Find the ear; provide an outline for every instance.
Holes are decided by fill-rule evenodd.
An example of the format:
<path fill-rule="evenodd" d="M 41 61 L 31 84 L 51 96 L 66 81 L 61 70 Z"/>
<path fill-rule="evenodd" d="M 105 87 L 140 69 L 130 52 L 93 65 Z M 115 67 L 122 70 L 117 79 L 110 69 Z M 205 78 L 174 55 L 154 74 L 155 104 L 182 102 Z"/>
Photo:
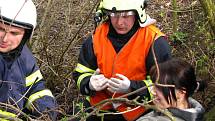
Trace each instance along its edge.
<path fill-rule="evenodd" d="M 184 100 L 186 97 L 186 91 L 185 90 L 177 89 L 176 88 L 175 94 L 176 92 L 176 97 L 177 101 Z"/>

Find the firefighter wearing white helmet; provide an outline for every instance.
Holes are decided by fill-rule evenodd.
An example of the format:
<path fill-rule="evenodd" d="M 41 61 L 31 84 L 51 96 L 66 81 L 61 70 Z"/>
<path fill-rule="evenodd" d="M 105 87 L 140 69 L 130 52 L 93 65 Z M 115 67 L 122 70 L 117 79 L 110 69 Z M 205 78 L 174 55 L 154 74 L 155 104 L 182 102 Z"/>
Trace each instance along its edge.
<path fill-rule="evenodd" d="M 149 86 L 152 82 L 150 78 L 146 78 L 150 68 L 154 65 L 153 52 L 153 47 L 158 63 L 163 62 L 171 58 L 171 51 L 165 36 L 154 24 L 155 20 L 149 17 L 145 12 L 146 5 L 145 0 L 102 0 L 98 8 L 97 14 L 103 15 L 103 17 L 100 16 L 94 19 L 98 22 L 99 18 L 104 18 L 96 28 L 92 36 L 91 36 L 84 42 L 80 52 L 78 63 L 74 71 L 73 76 L 81 93 L 89 97 L 84 102 L 85 107 L 96 106 L 104 100 L 121 96 L 145 86 L 149 88 L 142 91 L 126 97 L 131 100 L 139 97 L 139 101 L 144 100 L 152 100 L 151 89 Z M 143 115 L 148 111 L 143 107 L 138 107 L 127 104 L 123 102 L 113 102 L 101 107 L 100 111 L 118 112 L 122 114 L 114 115 L 104 115 L 104 121 L 120 120 L 131 121 L 136 120 L 139 116 Z M 90 116 L 87 121 L 93 120 L 91 121 L 101 120 L 103 117 L 95 116 Z"/>
<path fill-rule="evenodd" d="M 2 24 L 8 25 L 24 29 L 24 31 L 25 31 L 22 39 L 20 43 L 16 43 L 18 44 L 17 47 L 7 48 L 5 46 L 7 46 L 7 43 L 4 43 L 4 49 L 3 50 L 3 45 L 2 45 L 2 49 L 0 45 L 0 53 L 10 58 L 16 58 L 20 53 L 23 47 L 27 40 L 29 40 L 32 35 L 34 30 L 36 26 L 36 21 L 37 17 L 36 8 L 32 1 L 30 0 L 15 0 L 17 1 L 11 0 L 0 0 L 0 12 L 1 16 L 0 20 Z M 1 36 L 1 44 L 3 44 L 3 42 L 2 42 L 5 37 L 3 36 Z M 6 34 L 4 35 L 6 36 Z M 10 46 L 9 44 L 8 46 Z"/>
<path fill-rule="evenodd" d="M 0 0 L 0 91 L 5 93 L 0 93 L 0 102 L 7 104 L 14 105 L 16 109 L 2 108 L 6 106 L 0 107 L 0 115 L 3 115 L 7 117 L 24 117 L 20 115 L 23 114 L 18 112 L 15 110 L 19 109 L 30 116 L 37 116 L 41 115 L 41 112 L 47 111 L 52 119 L 55 120 L 57 114 L 53 111 L 56 107 L 56 103 L 55 99 L 50 90 L 46 89 L 43 77 L 40 71 L 38 66 L 36 65 L 36 61 L 31 52 L 27 47 L 26 43 L 31 37 L 36 26 L 37 13 L 36 12 L 36 7 L 31 0 Z M 52 111 L 48 110 L 52 109 Z"/>

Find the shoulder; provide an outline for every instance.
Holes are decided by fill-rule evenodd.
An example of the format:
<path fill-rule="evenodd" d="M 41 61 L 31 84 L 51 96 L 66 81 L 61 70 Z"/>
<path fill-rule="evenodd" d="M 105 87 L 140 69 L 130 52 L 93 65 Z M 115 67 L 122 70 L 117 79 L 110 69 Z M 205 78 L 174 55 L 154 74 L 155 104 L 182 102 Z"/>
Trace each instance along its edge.
<path fill-rule="evenodd" d="M 155 46 L 159 46 L 157 47 L 162 46 L 166 46 L 170 47 L 169 43 L 168 42 L 168 41 L 165 36 L 160 36 L 160 37 L 156 39 L 155 44 Z"/>
<path fill-rule="evenodd" d="M 166 55 L 164 54 L 169 53 L 171 56 L 171 46 L 169 44 L 167 39 L 165 38 L 167 37 L 161 36 L 159 38 L 158 37 L 154 43 L 155 44 L 151 46 L 155 46 L 153 48 L 155 49 L 156 53 L 159 53 L 163 55 L 163 54 Z"/>
<path fill-rule="evenodd" d="M 137 121 L 170 121 L 170 119 L 168 117 L 160 115 L 157 114 L 157 113 L 153 111 L 143 116 L 136 120 Z"/>
<path fill-rule="evenodd" d="M 170 121 L 172 120 L 168 117 L 162 114 L 158 113 L 157 113 L 154 111 L 151 112 L 143 116 L 136 120 L 139 121 Z M 177 117 L 175 117 L 175 121 L 185 121 Z"/>
<path fill-rule="evenodd" d="M 27 46 L 26 44 L 23 48 L 23 49 L 19 58 L 19 60 L 23 62 L 25 64 L 31 64 L 35 63 L 36 59 L 35 61 L 35 58 L 30 50 Z"/>
<path fill-rule="evenodd" d="M 93 36 L 92 38 L 92 36 L 94 35 L 92 35 L 88 37 L 83 41 L 83 46 L 91 45 L 92 43 Z"/>
<path fill-rule="evenodd" d="M 196 100 L 191 97 L 190 98 L 189 96 L 188 101 L 191 106 L 191 108 L 189 109 L 187 109 L 187 111 L 199 113 L 204 113 L 205 111 L 204 107 Z"/>
<path fill-rule="evenodd" d="M 147 28 L 151 30 L 152 31 L 156 32 L 160 32 L 160 29 L 158 28 L 154 25 L 150 25 L 145 28 Z"/>
<path fill-rule="evenodd" d="M 165 36 L 165 34 L 161 32 L 161 30 L 154 25 L 151 25 L 147 26 L 141 29 L 146 29 L 148 31 L 152 33 L 156 33 L 160 35 L 161 36 Z"/>
<path fill-rule="evenodd" d="M 92 50 L 93 46 L 93 40 L 92 35 L 90 36 L 84 40 L 82 44 L 81 51 L 85 52 L 86 51 Z"/>
<path fill-rule="evenodd" d="M 38 69 L 36 65 L 36 60 L 29 48 L 25 45 L 23 48 L 23 49 L 19 58 L 18 57 L 18 61 L 19 65 L 21 65 L 23 70 L 27 73 L 27 74 L 32 72 L 33 71 L 39 70 Z"/>
<path fill-rule="evenodd" d="M 26 46 L 28 45 L 24 45 L 23 49 L 22 49 L 20 57 L 23 58 L 29 58 L 30 57 L 34 58 L 32 53 L 28 47 Z"/>
<path fill-rule="evenodd" d="M 100 30 L 101 29 L 105 29 L 109 28 L 109 23 L 107 22 L 103 22 L 105 23 L 102 23 L 96 27 L 96 31 Z"/>

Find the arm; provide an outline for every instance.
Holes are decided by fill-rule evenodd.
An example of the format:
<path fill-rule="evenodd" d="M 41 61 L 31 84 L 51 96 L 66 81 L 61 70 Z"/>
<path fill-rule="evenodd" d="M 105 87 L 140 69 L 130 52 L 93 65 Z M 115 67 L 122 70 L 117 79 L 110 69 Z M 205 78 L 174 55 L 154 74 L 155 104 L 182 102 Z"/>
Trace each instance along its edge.
<path fill-rule="evenodd" d="M 156 40 L 155 41 L 154 46 L 154 50 L 156 57 L 156 58 L 158 62 L 159 63 L 169 60 L 171 57 L 171 50 L 169 45 L 168 42 L 165 37 L 160 37 Z M 146 68 L 148 73 L 149 71 L 154 64 L 155 64 L 154 59 L 152 52 L 152 47 L 151 47 L 146 60 Z"/>
<path fill-rule="evenodd" d="M 22 56 L 22 64 L 25 65 L 25 70 L 23 67 L 23 70 L 26 76 L 25 81 L 26 79 L 26 91 L 28 91 L 26 96 L 25 107 L 24 112 L 27 112 L 36 116 L 40 115 L 41 112 L 48 111 L 49 116 L 54 120 L 56 119 L 57 113 L 53 111 L 55 110 L 56 110 L 57 105 L 54 96 L 53 96 L 51 91 L 45 88 L 45 81 L 40 71 L 38 66 L 36 65 L 36 61 L 29 49 L 28 49 L 26 45 L 23 49 L 21 56 Z M 51 109 L 52 111 L 50 111 Z"/>
<path fill-rule="evenodd" d="M 158 63 L 163 62 L 171 58 L 171 50 L 167 40 L 166 41 L 165 37 L 159 37 L 156 41 L 155 39 L 154 47 L 156 56 Z M 145 81 L 131 81 L 131 83 L 130 87 L 132 91 L 134 91 L 142 87 L 149 85 L 149 82 L 144 80 Z M 146 59 L 146 67 L 148 73 L 150 69 L 155 63 L 154 62 L 152 51 L 152 48 L 150 48 L 150 50 Z M 136 96 L 140 96 L 141 99 L 146 99 L 143 97 L 150 97 L 149 88 L 148 90 L 144 90 L 138 93 L 135 93 L 137 94 L 129 97 L 130 98 L 135 98 Z"/>
<path fill-rule="evenodd" d="M 97 66 L 97 62 L 96 57 L 93 51 L 93 47 L 92 38 L 91 36 L 85 41 L 84 42 L 80 51 L 78 62 L 78 63 L 75 69 L 74 70 L 73 74 L 73 78 L 76 82 L 77 86 L 79 89 L 81 93 L 81 94 L 86 95 L 93 95 L 95 91 L 91 90 L 89 87 L 89 82 L 92 75 L 98 67 Z"/>

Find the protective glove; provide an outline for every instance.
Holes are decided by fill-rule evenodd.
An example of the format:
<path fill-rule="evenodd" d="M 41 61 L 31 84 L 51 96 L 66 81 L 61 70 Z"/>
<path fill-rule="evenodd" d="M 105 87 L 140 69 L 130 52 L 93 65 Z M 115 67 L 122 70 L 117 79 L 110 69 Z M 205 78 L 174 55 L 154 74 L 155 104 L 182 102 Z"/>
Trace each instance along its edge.
<path fill-rule="evenodd" d="M 98 68 L 95 73 L 91 76 L 89 84 L 89 87 L 91 90 L 100 91 L 106 88 L 107 88 L 108 79 L 106 78 L 105 77 L 103 74 L 100 74 L 100 70 Z"/>
<path fill-rule="evenodd" d="M 123 104 L 121 103 L 112 103 L 113 108 L 116 109 L 121 105 Z"/>
<path fill-rule="evenodd" d="M 129 91 L 130 83 L 131 83 L 129 79 L 125 76 L 121 74 L 116 74 L 116 78 L 110 78 L 108 81 L 108 88 L 107 88 L 110 92 L 115 93 L 113 92 L 121 93 L 125 93 Z"/>

